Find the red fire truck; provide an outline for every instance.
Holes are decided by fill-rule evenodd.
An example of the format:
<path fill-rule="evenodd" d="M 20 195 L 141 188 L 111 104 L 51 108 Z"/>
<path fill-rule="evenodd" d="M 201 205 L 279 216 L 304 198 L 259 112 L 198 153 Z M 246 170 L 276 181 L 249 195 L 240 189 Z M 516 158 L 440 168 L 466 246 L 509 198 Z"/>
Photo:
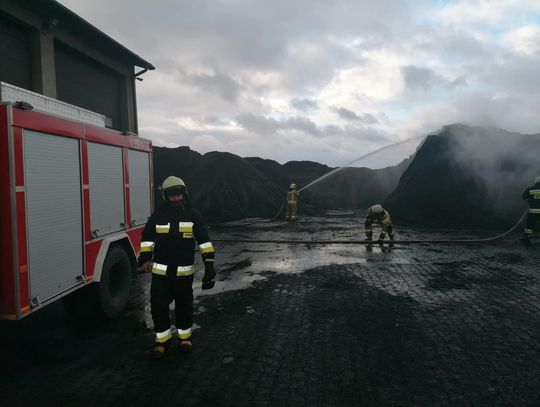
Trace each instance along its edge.
<path fill-rule="evenodd" d="M 133 135 L 125 134 L 106 128 L 104 118 L 99 115 L 56 100 L 0 83 L 0 159 L 0 319 L 20 319 L 62 297 L 69 310 L 81 309 L 94 311 L 109 318 L 118 317 L 125 307 L 136 270 L 136 257 L 139 250 L 142 229 L 153 208 L 152 196 L 153 184 L 151 142 Z"/>

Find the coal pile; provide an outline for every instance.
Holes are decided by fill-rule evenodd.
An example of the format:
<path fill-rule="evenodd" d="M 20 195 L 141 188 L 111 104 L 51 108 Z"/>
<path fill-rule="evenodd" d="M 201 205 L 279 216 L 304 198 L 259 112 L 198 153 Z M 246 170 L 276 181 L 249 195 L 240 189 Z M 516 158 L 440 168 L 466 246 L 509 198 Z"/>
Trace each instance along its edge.
<path fill-rule="evenodd" d="M 186 147 L 181 147 L 174 149 L 154 147 L 154 176 L 156 187 L 168 176 L 175 175 L 180 177 L 186 182 L 189 197 L 193 204 L 203 215 L 208 222 L 217 222 L 254 217 L 271 217 L 275 215 L 282 203 L 285 192 L 278 187 L 256 169 L 240 157 L 227 153 L 214 152 L 203 155 L 193 151 Z M 161 202 L 161 193 L 156 189 L 155 194 L 155 202 Z"/>
<path fill-rule="evenodd" d="M 243 158 L 229 153 L 213 152 L 202 155 L 186 147 L 171 148 L 154 147 L 154 160 L 155 202 L 161 202 L 161 195 L 157 188 L 168 175 L 175 175 L 183 178 L 187 185 L 189 196 L 194 205 L 203 215 L 208 222 L 219 222 L 256 217 L 273 218 L 284 203 L 288 186 L 294 182 L 300 188 L 334 169 L 313 161 L 293 161 L 282 165 L 275 161 L 254 157 Z M 362 209 L 376 202 L 382 201 L 398 184 L 399 178 L 408 165 L 408 159 L 400 165 L 379 170 L 373 170 L 365 168 L 348 168 L 302 192 L 298 211 L 305 216 L 323 213 L 326 209 Z"/>
<path fill-rule="evenodd" d="M 527 206 L 521 198 L 521 194 L 540 172 L 540 134 L 524 135 L 493 128 L 473 127 L 462 125 L 451 125 L 443 128 L 438 134 L 429 136 L 417 152 L 414 159 L 403 174 L 397 187 L 383 203 L 391 212 L 395 220 L 427 226 L 450 227 L 506 228 L 512 226 Z"/>

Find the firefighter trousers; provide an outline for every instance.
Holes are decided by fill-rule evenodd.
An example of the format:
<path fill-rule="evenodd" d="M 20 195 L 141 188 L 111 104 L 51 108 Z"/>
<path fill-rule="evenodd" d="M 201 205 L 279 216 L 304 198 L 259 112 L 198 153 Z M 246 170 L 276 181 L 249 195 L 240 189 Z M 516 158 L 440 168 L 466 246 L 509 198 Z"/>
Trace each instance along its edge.
<path fill-rule="evenodd" d="M 535 228 L 540 221 L 540 214 L 534 213 L 529 212 L 524 230 L 524 234 L 528 236 L 532 235 L 534 232 Z"/>
<path fill-rule="evenodd" d="M 296 220 L 297 216 L 297 203 L 287 203 L 287 209 L 286 216 L 286 220 Z"/>
<path fill-rule="evenodd" d="M 381 223 L 373 221 L 367 220 L 366 219 L 365 226 L 365 230 L 366 236 L 368 239 L 372 239 L 373 233 L 373 225 L 378 223 L 381 227 L 381 232 L 379 237 L 380 239 L 384 239 L 387 233 L 393 240 L 394 236 L 394 231 L 392 223 Z"/>
<path fill-rule="evenodd" d="M 180 330 L 187 330 L 191 328 L 193 323 L 193 292 L 192 285 L 194 275 L 170 278 L 153 274 L 151 284 L 150 300 L 151 304 L 151 313 L 154 325 L 155 332 L 158 333 L 169 330 L 171 326 L 169 305 L 174 301 L 175 303 L 175 326 Z"/>

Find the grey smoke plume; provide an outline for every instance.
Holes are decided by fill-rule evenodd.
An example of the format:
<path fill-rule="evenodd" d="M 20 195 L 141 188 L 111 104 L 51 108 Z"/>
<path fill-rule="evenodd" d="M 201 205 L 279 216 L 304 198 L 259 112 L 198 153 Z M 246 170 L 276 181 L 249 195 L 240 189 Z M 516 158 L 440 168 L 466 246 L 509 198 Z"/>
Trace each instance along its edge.
<path fill-rule="evenodd" d="M 515 216 L 527 206 L 521 199 L 521 194 L 526 187 L 534 183 L 534 178 L 540 174 L 540 134 L 525 135 L 494 128 L 471 127 L 462 125 L 453 125 L 442 128 L 441 133 L 449 132 L 453 135 L 451 144 L 453 147 L 456 163 L 467 175 L 473 178 L 484 193 L 484 206 L 487 211 L 492 211 L 502 217 Z"/>

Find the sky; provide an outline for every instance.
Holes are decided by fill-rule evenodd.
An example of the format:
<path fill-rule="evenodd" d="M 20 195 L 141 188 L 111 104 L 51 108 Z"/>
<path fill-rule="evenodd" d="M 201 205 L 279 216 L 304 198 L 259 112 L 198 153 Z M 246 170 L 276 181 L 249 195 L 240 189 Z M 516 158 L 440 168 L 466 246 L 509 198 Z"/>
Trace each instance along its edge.
<path fill-rule="evenodd" d="M 160 146 L 188 146 L 199 152 L 225 151 L 244 156 L 259 156 L 283 163 L 292 160 L 312 160 L 336 167 L 392 143 L 401 144 L 358 164 L 376 168 L 395 164 L 416 150 L 420 136 L 435 132 L 445 125 L 459 122 L 472 125 L 492 126 L 523 133 L 540 133 L 540 0 L 422 0 L 414 1 L 392 0 L 196 0 L 92 0 L 59 0 L 67 7 L 154 65 L 156 70 L 144 74 L 144 81 L 137 83 L 139 134 Z"/>

